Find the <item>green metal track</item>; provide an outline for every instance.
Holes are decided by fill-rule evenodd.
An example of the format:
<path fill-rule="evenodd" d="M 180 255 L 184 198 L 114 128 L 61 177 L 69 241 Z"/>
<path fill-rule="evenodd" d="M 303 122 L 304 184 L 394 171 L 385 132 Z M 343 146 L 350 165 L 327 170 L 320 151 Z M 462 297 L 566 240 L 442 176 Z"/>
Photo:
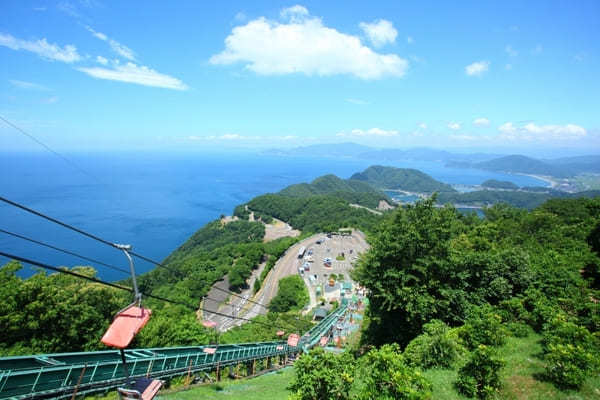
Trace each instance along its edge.
<path fill-rule="evenodd" d="M 119 351 L 97 351 L 91 352 L 50 354 L 0 358 L 0 399 L 51 398 L 70 398 L 79 381 L 78 394 L 87 394 L 110 389 L 124 384 L 125 380 Z M 324 334 L 330 331 L 346 310 L 346 306 L 341 306 L 304 335 L 296 347 L 289 346 L 283 341 L 220 345 L 214 354 L 205 354 L 204 349 L 212 346 L 198 346 L 163 348 L 133 349 L 125 351 L 129 373 L 133 377 L 147 376 L 165 379 L 190 372 L 213 370 L 217 368 L 263 358 L 296 353 L 314 346 Z"/>

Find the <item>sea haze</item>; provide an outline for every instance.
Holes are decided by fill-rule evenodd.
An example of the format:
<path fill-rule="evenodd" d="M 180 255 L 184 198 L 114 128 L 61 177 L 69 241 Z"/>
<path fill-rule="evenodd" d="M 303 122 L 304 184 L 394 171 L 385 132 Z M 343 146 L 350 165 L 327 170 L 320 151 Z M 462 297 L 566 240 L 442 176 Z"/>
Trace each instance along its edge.
<path fill-rule="evenodd" d="M 230 214 L 235 206 L 263 193 L 278 191 L 288 185 L 308 181 L 325 174 L 332 173 L 345 178 L 378 162 L 351 158 L 320 158 L 247 154 L 167 154 L 151 153 L 71 154 L 66 156 L 80 167 L 86 174 L 54 155 L 45 153 L 5 153 L 0 155 L 0 182 L 2 196 L 15 201 L 113 242 L 132 244 L 136 252 L 160 262 L 203 225 L 223 214 Z M 125 256 L 116 250 L 3 203 L 0 207 L 0 228 L 71 250 L 95 259 L 127 269 Z M 466 169 L 447 168 L 439 162 L 389 162 L 384 165 L 419 169 L 446 183 L 475 185 L 488 179 L 509 180 L 521 186 L 546 185 L 542 181 L 529 177 Z M 10 237 L 0 233 L 0 247 L 3 251 L 57 266 L 90 265 L 86 261 Z M 99 274 L 103 279 L 114 280 L 125 278 L 124 274 L 99 266 Z M 137 260 L 135 269 L 140 273 L 153 269 L 153 265 Z M 36 270 L 27 266 L 21 275 L 29 275 Z M 8 260 L 0 258 L 0 265 Z"/>

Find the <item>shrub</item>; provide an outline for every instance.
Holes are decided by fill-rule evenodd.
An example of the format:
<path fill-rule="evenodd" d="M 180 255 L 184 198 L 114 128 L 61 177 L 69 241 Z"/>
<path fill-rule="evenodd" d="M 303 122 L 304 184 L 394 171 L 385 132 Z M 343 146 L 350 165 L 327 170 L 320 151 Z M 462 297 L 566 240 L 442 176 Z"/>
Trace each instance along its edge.
<path fill-rule="evenodd" d="M 488 305 L 473 308 L 465 324 L 461 334 L 467 345 L 472 349 L 476 348 L 480 344 L 492 346 L 499 346 L 505 343 L 508 332 L 502 324 L 502 320 L 492 307 Z"/>
<path fill-rule="evenodd" d="M 507 324 L 507 328 L 510 333 L 514 336 L 520 338 L 524 338 L 529 336 L 532 332 L 532 328 L 528 325 L 523 323 L 517 322 L 511 322 Z"/>
<path fill-rule="evenodd" d="M 493 394 L 497 392 L 500 386 L 499 371 L 504 365 L 504 361 L 497 358 L 492 348 L 484 345 L 479 345 L 473 352 L 468 362 L 459 371 L 456 387 L 460 392 L 469 397 L 476 397 L 482 399 L 490 398 Z"/>
<path fill-rule="evenodd" d="M 354 378 L 354 358 L 348 353 L 337 355 L 325 351 L 321 348 L 316 348 L 307 354 L 302 355 L 294 364 L 295 375 L 290 384 L 289 388 L 293 393 L 290 398 L 300 400 L 329 399 L 337 399 L 339 400 L 350 399 L 350 391 Z"/>
<path fill-rule="evenodd" d="M 598 350 L 598 339 L 596 338 L 585 328 L 567 320 L 566 316 L 562 315 L 555 315 L 545 326 L 542 342 L 542 345 L 544 352 L 549 352 L 550 346 L 559 344 L 564 345 L 569 344 L 575 346 L 581 346 L 586 349 L 593 350 Z"/>
<path fill-rule="evenodd" d="M 412 365 L 424 368 L 438 367 L 447 368 L 451 367 L 464 349 L 460 343 L 455 330 L 450 330 L 446 324 L 438 320 L 433 320 L 423 326 L 424 333 L 411 341 L 407 346 L 404 352 L 405 359 Z"/>
<path fill-rule="evenodd" d="M 579 388 L 583 383 L 587 377 L 592 375 L 594 371 L 598 369 L 597 361 L 598 353 L 594 354 L 589 350 L 580 345 L 575 346 L 571 344 L 551 344 L 545 357 L 546 363 L 546 374 L 549 379 L 558 386 L 562 388 Z"/>
<path fill-rule="evenodd" d="M 384 400 L 407 399 L 416 400 L 429 399 L 431 395 L 431 383 L 421 374 L 419 370 L 411 367 L 406 364 L 397 344 L 389 344 L 383 346 L 379 349 L 375 349 L 366 354 L 363 359 L 362 382 L 358 395 L 361 400 Z"/>
<path fill-rule="evenodd" d="M 559 387 L 570 388 L 577 388 L 581 386 L 587 377 L 591 375 L 599 369 L 600 346 L 597 338 L 585 328 L 567 320 L 566 316 L 559 313 L 546 324 L 542 342 L 542 346 L 545 353 L 546 369 L 546 376 Z"/>

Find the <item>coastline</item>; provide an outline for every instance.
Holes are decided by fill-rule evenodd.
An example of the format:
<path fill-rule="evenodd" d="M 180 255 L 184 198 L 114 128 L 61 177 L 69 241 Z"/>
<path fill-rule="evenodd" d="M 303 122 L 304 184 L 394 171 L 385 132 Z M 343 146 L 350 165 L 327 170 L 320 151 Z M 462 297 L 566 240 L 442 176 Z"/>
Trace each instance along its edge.
<path fill-rule="evenodd" d="M 550 188 L 555 189 L 558 185 L 559 187 L 559 182 L 553 178 L 549 176 L 545 176 L 533 174 L 521 173 L 515 173 L 515 175 L 519 175 L 531 177 L 548 183 L 550 184 Z"/>

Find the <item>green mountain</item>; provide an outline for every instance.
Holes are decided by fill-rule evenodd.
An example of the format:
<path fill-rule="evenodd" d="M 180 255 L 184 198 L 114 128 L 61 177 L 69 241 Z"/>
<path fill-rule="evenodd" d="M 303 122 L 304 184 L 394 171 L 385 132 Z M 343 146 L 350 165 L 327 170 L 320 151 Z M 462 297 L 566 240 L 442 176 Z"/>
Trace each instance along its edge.
<path fill-rule="evenodd" d="M 501 181 L 493 179 L 491 179 L 484 181 L 481 185 L 482 187 L 495 189 L 499 189 L 518 190 L 519 186 L 511 182 L 507 181 Z"/>
<path fill-rule="evenodd" d="M 473 167 L 491 171 L 498 171 L 512 173 L 517 173 L 534 174 L 561 177 L 566 177 L 570 175 L 568 167 L 562 166 L 555 166 L 548 163 L 521 155 L 512 155 L 473 164 Z"/>
<path fill-rule="evenodd" d="M 362 172 L 354 174 L 350 179 L 367 183 L 377 188 L 391 190 L 402 190 L 412 192 L 426 193 L 441 192 L 457 192 L 450 185 L 437 181 L 430 176 L 420 171 L 413 169 L 405 169 L 392 167 L 378 166 L 371 166 Z"/>
<path fill-rule="evenodd" d="M 368 193 L 382 200 L 390 200 L 384 193 L 365 182 L 349 179 L 341 179 L 334 175 L 330 174 L 321 176 L 310 183 L 301 183 L 289 186 L 278 193 L 285 196 L 298 197 L 303 197 L 321 194 L 329 194 L 345 192 L 352 193 Z"/>

